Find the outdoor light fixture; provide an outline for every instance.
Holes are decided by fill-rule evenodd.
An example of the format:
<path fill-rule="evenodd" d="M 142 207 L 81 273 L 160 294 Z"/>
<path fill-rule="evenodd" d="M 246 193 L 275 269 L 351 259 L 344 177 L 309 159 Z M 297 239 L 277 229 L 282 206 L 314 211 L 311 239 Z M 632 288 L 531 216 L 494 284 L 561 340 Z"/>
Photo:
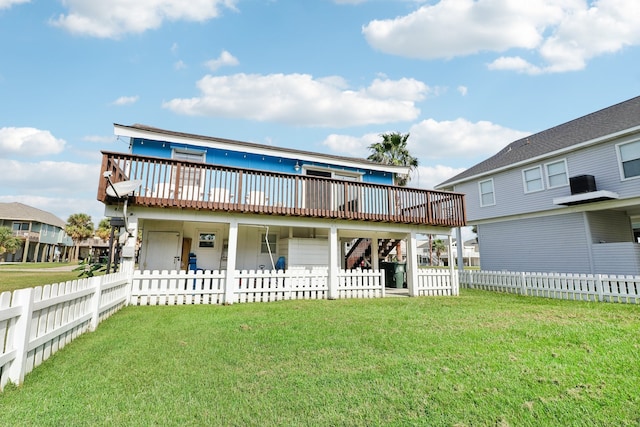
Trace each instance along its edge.
<path fill-rule="evenodd" d="M 300 166 L 297 160 L 296 163 L 294 167 L 294 168 L 296 172 L 300 170 Z"/>

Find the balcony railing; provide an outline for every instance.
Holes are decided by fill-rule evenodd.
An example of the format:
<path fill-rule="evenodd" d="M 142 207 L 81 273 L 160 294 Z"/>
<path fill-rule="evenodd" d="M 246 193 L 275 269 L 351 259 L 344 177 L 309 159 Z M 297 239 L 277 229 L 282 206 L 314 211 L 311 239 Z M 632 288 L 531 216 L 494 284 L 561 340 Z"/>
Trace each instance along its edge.
<path fill-rule="evenodd" d="M 340 180 L 241 168 L 120 153 L 103 152 L 103 158 L 97 199 L 106 203 L 114 201 L 106 194 L 107 182 L 102 177 L 104 172 L 112 172 L 111 181 L 139 180 L 143 183 L 130 197 L 130 205 L 200 209 L 288 216 L 296 216 L 433 225 L 447 227 L 465 226 L 466 222 L 463 194 Z"/>

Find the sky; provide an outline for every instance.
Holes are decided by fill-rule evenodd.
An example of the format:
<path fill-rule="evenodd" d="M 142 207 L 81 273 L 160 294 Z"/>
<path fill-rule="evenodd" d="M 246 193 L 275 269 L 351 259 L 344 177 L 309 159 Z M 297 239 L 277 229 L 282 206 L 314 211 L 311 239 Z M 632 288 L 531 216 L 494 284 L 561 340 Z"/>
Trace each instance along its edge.
<path fill-rule="evenodd" d="M 640 95 L 640 4 L 639 0 L 71 0 L 0 0 L 0 202 L 21 202 L 53 213 L 65 221 L 73 213 L 88 213 L 96 225 L 104 216 L 103 205 L 96 200 L 102 150 L 127 153 L 128 143 L 113 136 L 113 124 L 142 124 L 177 131 L 366 159 L 370 146 L 388 132 L 409 133 L 408 150 L 420 161 L 409 186 L 429 189 L 492 155 L 512 141 Z"/>

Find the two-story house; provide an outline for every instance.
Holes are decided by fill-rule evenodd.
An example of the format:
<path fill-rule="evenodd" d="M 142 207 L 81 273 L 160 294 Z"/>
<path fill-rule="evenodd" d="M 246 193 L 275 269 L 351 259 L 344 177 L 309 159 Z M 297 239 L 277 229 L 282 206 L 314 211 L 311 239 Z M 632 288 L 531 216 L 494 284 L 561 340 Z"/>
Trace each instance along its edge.
<path fill-rule="evenodd" d="M 451 234 L 451 229 L 465 224 L 464 197 L 460 194 L 395 186 L 396 175 L 409 173 L 408 168 L 381 164 L 359 159 L 171 131 L 139 125 L 128 126 L 115 124 L 115 135 L 130 142 L 130 153 L 104 152 L 97 199 L 105 203 L 105 214 L 109 217 L 126 217 L 128 227 L 141 231 L 142 238 L 138 259 L 140 270 L 184 270 L 194 265 L 199 269 L 228 271 L 243 270 L 309 269 L 322 268 L 332 271 L 360 266 L 364 257 L 377 268 L 378 262 L 392 250 L 398 240 L 407 240 L 407 269 L 417 270 L 416 233 Z M 104 175 L 114 182 L 134 182 L 130 197 L 116 197 Z"/>
<path fill-rule="evenodd" d="M 602 274 L 640 274 L 640 125 L 640 97 L 637 97 L 510 143 L 497 154 L 440 184 L 435 188 L 452 190 L 466 194 L 469 224 L 477 225 L 482 270 L 538 272 L 564 272 Z"/>
<path fill-rule="evenodd" d="M 14 253 L 3 254 L 6 262 L 40 262 L 64 259 L 73 245 L 71 238 L 64 232 L 65 222 L 51 213 L 21 203 L 13 202 L 11 203 L 0 203 L 0 226 L 5 226 L 11 228 L 14 235 L 22 240 L 21 247 Z"/>

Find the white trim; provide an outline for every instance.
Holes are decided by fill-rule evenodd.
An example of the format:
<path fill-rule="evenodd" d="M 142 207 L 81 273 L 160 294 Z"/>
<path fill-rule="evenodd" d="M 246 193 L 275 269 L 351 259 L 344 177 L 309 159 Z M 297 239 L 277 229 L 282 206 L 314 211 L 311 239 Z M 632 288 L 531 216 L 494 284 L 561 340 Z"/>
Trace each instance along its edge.
<path fill-rule="evenodd" d="M 494 179 L 493 178 L 489 178 L 489 179 L 478 181 L 478 191 L 479 197 L 480 207 L 484 207 L 495 206 L 496 204 L 496 195 Z M 483 204 L 483 199 L 482 184 L 487 182 L 491 182 L 491 193 L 493 196 L 493 203 L 487 204 Z"/>
<path fill-rule="evenodd" d="M 564 205 L 574 203 L 584 202 L 588 202 L 597 199 L 619 199 L 619 194 L 610 191 L 604 190 L 595 191 L 584 193 L 577 194 L 569 196 L 556 198 L 553 199 L 553 204 L 558 205 Z"/>
<path fill-rule="evenodd" d="M 538 164 L 537 166 L 528 168 L 522 170 L 522 174 L 524 193 L 526 194 L 538 192 L 545 190 L 545 181 L 543 173 L 542 166 Z M 530 182 L 526 180 L 526 172 L 536 169 L 539 171 L 539 177 L 541 185 L 541 189 L 529 190 L 526 183 Z"/>
<path fill-rule="evenodd" d="M 629 177 L 625 177 L 622 163 L 623 163 L 621 156 L 620 149 L 621 146 L 636 143 L 640 143 L 640 139 L 630 140 L 632 141 L 621 142 L 615 145 L 616 153 L 621 181 L 625 181 L 637 179 L 640 179 L 640 175 Z"/>
<path fill-rule="evenodd" d="M 251 154 L 280 157 L 291 159 L 297 159 L 304 162 L 316 162 L 325 163 L 357 169 L 368 169 L 377 171 L 401 174 L 410 174 L 410 168 L 408 167 L 380 164 L 366 162 L 350 161 L 346 159 L 342 159 L 324 156 L 320 153 L 299 152 L 295 150 L 291 151 L 282 150 L 277 147 L 265 146 L 264 147 L 243 145 L 241 147 L 230 144 L 230 142 L 198 138 L 195 134 L 190 137 L 173 135 L 162 133 L 144 129 L 136 129 L 122 125 L 114 124 L 114 135 L 119 136 L 133 138 L 141 138 L 181 144 L 194 145 L 216 149 L 245 152 Z"/>
<path fill-rule="evenodd" d="M 564 187 L 569 185 L 569 176 L 568 167 L 566 159 L 561 159 L 559 160 L 552 161 L 544 164 L 545 168 L 545 174 L 547 186 L 548 189 L 552 189 Z M 566 183 L 558 185 L 552 185 L 550 181 L 549 168 L 550 165 L 554 165 L 560 163 L 564 163 L 564 174 L 566 178 Z"/>

